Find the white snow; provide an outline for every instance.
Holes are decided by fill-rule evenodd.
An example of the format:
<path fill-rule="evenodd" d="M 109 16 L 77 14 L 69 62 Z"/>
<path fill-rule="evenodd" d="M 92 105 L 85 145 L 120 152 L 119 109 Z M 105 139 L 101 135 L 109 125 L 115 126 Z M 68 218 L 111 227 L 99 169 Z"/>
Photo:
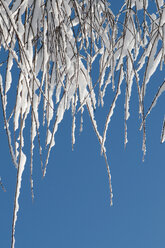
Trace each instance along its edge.
<path fill-rule="evenodd" d="M 26 157 L 24 153 L 22 152 L 24 151 L 21 151 L 20 156 L 20 162 L 18 167 L 17 184 L 16 190 L 15 201 L 14 214 L 13 219 L 12 236 L 13 241 L 12 244 L 12 248 L 16 247 L 15 246 L 15 228 L 17 219 L 17 215 L 19 210 L 19 205 L 18 201 L 20 193 L 21 186 L 22 176 L 25 166 L 26 161 Z"/>
<path fill-rule="evenodd" d="M 9 145 L 13 161 L 18 170 L 18 178 L 15 205 L 13 232 L 13 248 L 15 240 L 14 235 L 19 206 L 18 201 L 21 185 L 22 175 L 26 161 L 26 157 L 22 150 L 25 141 L 23 131 L 28 129 L 28 116 L 31 122 L 31 145 L 30 149 L 31 161 L 31 176 L 32 172 L 34 141 L 37 135 L 41 155 L 42 148 L 45 144 L 40 143 L 41 128 L 40 121 L 43 121 L 46 141 L 46 149 L 47 155 L 44 170 L 45 175 L 51 150 L 55 145 L 55 136 L 67 110 L 72 113 L 72 126 L 71 133 L 73 146 L 75 142 L 75 131 L 77 124 L 77 114 L 81 114 L 80 124 L 82 129 L 84 111 L 87 110 L 106 162 L 109 179 L 111 198 L 112 196 L 111 177 L 106 155 L 106 149 L 105 145 L 109 126 L 115 111 L 117 101 L 122 89 L 125 94 L 125 144 L 127 140 L 127 121 L 130 115 L 131 97 L 134 77 L 136 80 L 138 91 L 140 115 L 142 112 L 142 103 L 148 85 L 152 80 L 152 76 L 161 64 L 163 74 L 165 59 L 165 9 L 163 0 L 151 1 L 145 0 L 125 0 L 117 16 L 113 14 L 108 4 L 101 0 L 92 1 L 92 6 L 89 5 L 90 1 L 75 1 L 65 0 L 51 1 L 15 0 L 1 0 L 0 13 L 0 35 L 1 47 L 8 56 L 7 62 L 0 61 L 4 77 L 0 75 L 0 89 L 6 130 L 8 135 Z M 95 110 L 98 105 L 109 107 L 102 135 L 99 131 Z M 142 126 L 161 95 L 165 90 L 165 82 L 159 88 L 143 121 Z M 10 105 L 9 91 L 15 87 L 16 93 L 12 111 Z M 152 4 L 159 7 L 156 13 L 150 13 L 150 9 L 146 9 Z M 165 124 L 163 124 L 161 140 L 165 142 Z M 144 133 L 143 144 L 143 151 L 146 152 L 145 137 Z M 15 76 L 15 63 L 17 65 L 18 81 Z M 103 103 L 109 90 L 108 101 Z M 126 87 L 120 87 L 124 80 Z M 33 181 L 31 177 L 31 188 L 33 188 Z M 21 160 L 18 165 L 19 155 Z M 26 15 L 26 23 L 23 22 Z M 127 3 L 130 8 L 127 10 Z M 108 87 L 109 83 L 113 87 Z M 77 36 L 75 38 L 74 30 Z M 95 63 L 98 63 L 95 69 Z M 123 25 L 120 23 L 124 20 Z"/>
<path fill-rule="evenodd" d="M 165 119 L 164 117 L 163 128 L 162 128 L 161 141 L 162 143 L 165 142 Z"/>

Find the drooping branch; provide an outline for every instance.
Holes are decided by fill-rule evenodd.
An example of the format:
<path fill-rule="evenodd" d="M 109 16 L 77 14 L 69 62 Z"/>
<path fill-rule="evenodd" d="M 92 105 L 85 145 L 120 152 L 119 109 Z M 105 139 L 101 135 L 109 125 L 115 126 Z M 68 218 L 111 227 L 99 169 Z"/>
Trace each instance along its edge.
<path fill-rule="evenodd" d="M 55 136 L 67 110 L 71 109 L 72 117 L 72 149 L 76 139 L 75 131 L 77 126 L 77 116 L 81 113 L 81 128 L 82 130 L 83 114 L 85 109 L 87 109 L 95 132 L 105 159 L 109 178 L 110 196 L 112 205 L 112 193 L 111 176 L 106 153 L 106 139 L 111 120 L 116 111 L 115 107 L 121 90 L 125 91 L 124 121 L 125 125 L 125 146 L 128 141 L 127 132 L 127 121 L 130 115 L 130 106 L 133 83 L 136 82 L 139 102 L 139 112 L 141 119 L 141 128 L 143 128 L 143 153 L 146 154 L 146 129 L 145 124 L 148 116 L 164 89 L 164 83 L 160 82 L 158 90 L 147 112 L 145 108 L 145 102 L 147 89 L 150 84 L 151 78 L 158 68 L 163 72 L 165 61 L 165 6 L 162 0 L 149 1 L 145 0 L 126 0 L 115 17 L 108 0 L 64 0 L 34 0 L 24 1 L 0 0 L 0 45 L 1 49 L 0 68 L 0 90 L 5 129 L 7 134 L 10 152 L 19 175 L 20 165 L 22 164 L 21 176 L 17 178 L 15 205 L 17 205 L 24 163 L 20 162 L 23 155 L 24 143 L 29 142 L 25 139 L 23 130 L 30 130 L 30 176 L 32 197 L 33 199 L 33 159 L 35 144 L 35 138 L 37 138 L 42 172 L 45 176 L 51 151 L 55 144 Z M 104 109 L 104 105 L 109 105 L 109 111 L 103 123 L 103 134 L 101 134 L 95 111 L 101 105 Z M 112 88 L 112 96 L 107 103 L 105 97 L 110 84 Z M 161 141 L 165 141 L 165 126 L 163 122 Z M 14 214 L 15 218 L 13 222 L 13 240 L 17 212 L 15 209 Z M 9 96 L 11 90 L 16 94 L 11 100 Z M 155 12 L 149 11 L 151 4 Z M 30 127 L 26 123 L 30 119 Z M 122 83 L 126 86 L 121 88 Z"/>

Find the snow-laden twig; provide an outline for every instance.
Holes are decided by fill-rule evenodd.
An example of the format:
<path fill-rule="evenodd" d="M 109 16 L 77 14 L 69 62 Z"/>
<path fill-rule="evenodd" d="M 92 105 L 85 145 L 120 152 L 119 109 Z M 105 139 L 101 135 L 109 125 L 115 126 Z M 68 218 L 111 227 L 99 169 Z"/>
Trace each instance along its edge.
<path fill-rule="evenodd" d="M 24 1 L 0 0 L 0 45 L 2 56 L 0 63 L 0 90 L 5 129 L 8 137 L 9 148 L 13 162 L 18 171 L 13 222 L 12 246 L 14 247 L 14 237 L 18 208 L 18 200 L 21 184 L 22 175 L 25 164 L 25 155 L 22 150 L 24 146 L 24 130 L 28 131 L 29 126 L 26 124 L 29 118 L 31 122 L 30 131 L 30 179 L 32 198 L 34 197 L 33 186 L 33 163 L 35 151 L 35 139 L 37 137 L 42 174 L 45 175 L 51 151 L 55 144 L 55 136 L 59 129 L 59 125 L 63 121 L 66 112 L 71 108 L 72 120 L 71 134 L 72 140 L 72 149 L 76 139 L 75 132 L 79 114 L 81 114 L 80 129 L 82 129 L 84 111 L 87 109 L 96 135 L 105 159 L 109 179 L 110 197 L 112 204 L 112 193 L 111 176 L 106 154 L 106 142 L 111 119 L 115 113 L 115 108 L 120 92 L 125 94 L 124 118 L 125 128 L 125 146 L 128 141 L 127 136 L 128 129 L 127 121 L 131 113 L 131 96 L 134 80 L 136 81 L 139 104 L 139 113 L 141 118 L 143 131 L 143 153 L 146 154 L 146 118 L 150 113 L 164 89 L 164 83 L 158 86 L 158 90 L 146 114 L 144 110 L 146 94 L 154 73 L 160 68 L 164 73 L 165 55 L 165 6 L 162 0 L 149 1 L 129 0 L 124 1 L 123 5 L 115 17 L 108 0 L 77 1 L 67 0 L 52 1 L 36 0 Z M 103 136 L 99 131 L 97 111 L 98 106 L 109 108 L 106 120 L 102 120 L 103 130 Z M 165 140 L 165 129 L 163 124 L 161 142 Z M 16 90 L 12 100 L 9 96 L 9 92 Z M 155 6 L 157 13 L 152 13 L 150 7 Z M 107 101 L 106 91 L 110 91 L 109 96 Z M 120 87 L 124 80 L 126 87 Z M 46 152 L 45 161 L 43 156 L 44 150 Z"/>

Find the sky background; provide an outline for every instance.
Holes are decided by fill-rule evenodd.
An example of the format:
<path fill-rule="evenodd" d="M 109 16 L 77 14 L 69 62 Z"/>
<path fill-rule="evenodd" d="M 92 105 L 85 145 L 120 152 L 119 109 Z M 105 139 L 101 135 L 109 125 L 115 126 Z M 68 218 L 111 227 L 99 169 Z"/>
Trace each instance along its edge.
<path fill-rule="evenodd" d="M 124 90 L 119 98 L 115 113 L 110 126 L 106 143 L 108 160 L 110 165 L 114 198 L 112 208 L 110 206 L 108 178 L 104 159 L 100 154 L 100 147 L 86 111 L 84 115 L 84 129 L 82 134 L 77 131 L 75 147 L 73 153 L 71 147 L 71 125 L 70 110 L 65 116 L 56 135 L 56 145 L 52 150 L 46 176 L 43 180 L 40 168 L 40 162 L 36 151 L 34 159 L 34 188 L 35 198 L 32 204 L 30 185 L 30 167 L 27 161 L 23 177 L 21 193 L 19 200 L 20 208 L 16 225 L 16 248 L 37 248 L 64 248 L 68 247 L 77 248 L 124 248 L 160 248 L 165 247 L 165 239 L 164 235 L 165 225 L 165 165 L 164 160 L 165 144 L 160 144 L 160 137 L 164 114 L 164 93 L 160 98 L 147 120 L 147 154 L 143 164 L 142 159 L 142 134 L 139 130 L 140 122 L 138 114 L 138 102 L 136 84 L 134 84 L 130 107 L 131 116 L 128 121 L 128 144 L 124 150 Z M 0 111 L 0 135 L 1 139 L 0 150 L 0 175 L 7 190 L 5 194 L 1 189 L 0 192 L 0 247 L 5 248 L 10 247 L 13 206 L 16 178 L 16 170 L 12 163 L 9 152 L 6 134 L 3 125 L 3 118 L 2 111 Z M 158 70 L 151 79 L 151 83 L 147 90 L 146 105 L 151 103 L 151 97 L 155 94 L 158 87 L 162 82 L 164 76 Z M 99 130 L 104 122 L 108 108 L 109 94 L 106 95 L 107 105 L 104 110 L 98 109 L 96 114 L 99 120 Z M 112 9 L 115 13 L 121 5 L 121 0 L 112 2 Z"/>

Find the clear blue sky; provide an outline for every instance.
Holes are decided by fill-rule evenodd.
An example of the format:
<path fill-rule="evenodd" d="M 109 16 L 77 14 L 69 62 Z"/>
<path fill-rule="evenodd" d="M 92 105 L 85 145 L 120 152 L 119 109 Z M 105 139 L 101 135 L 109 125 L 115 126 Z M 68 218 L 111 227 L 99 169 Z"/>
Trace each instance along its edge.
<path fill-rule="evenodd" d="M 39 157 L 34 156 L 34 188 L 35 198 L 33 204 L 31 199 L 30 184 L 29 180 L 30 176 L 29 159 L 24 172 L 20 198 L 20 208 L 16 225 L 16 248 L 90 248 L 160 248 L 165 247 L 165 165 L 164 160 L 165 144 L 160 144 L 160 137 L 164 114 L 164 93 L 160 98 L 157 105 L 147 120 L 147 153 L 144 164 L 142 160 L 142 135 L 139 131 L 138 104 L 136 84 L 134 85 L 132 99 L 130 107 L 131 116 L 128 122 L 128 143 L 125 151 L 123 146 L 124 134 L 124 121 L 123 117 L 124 103 L 124 93 L 120 96 L 116 110 L 112 120 L 107 141 L 107 153 L 112 175 L 113 197 L 113 207 L 109 207 L 109 193 L 108 178 L 104 159 L 100 155 L 100 147 L 87 114 L 84 115 L 84 129 L 82 134 L 77 133 L 76 144 L 72 153 L 71 146 L 71 120 L 69 111 L 60 125 L 56 137 L 56 145 L 50 157 L 46 177 L 42 179 Z M 9 152 L 6 134 L 3 128 L 3 120 L 2 111 L 0 111 L 0 135 L 1 139 L 0 160 L 0 174 L 7 190 L 5 194 L 1 189 L 0 192 L 0 248 L 10 247 L 12 217 L 16 178 L 16 171 L 13 165 Z M 154 94 L 163 77 L 158 72 L 151 78 L 152 82 L 148 89 L 148 103 L 150 103 L 150 95 Z M 98 109 L 99 124 L 101 125 L 103 117 L 108 109 L 108 104 L 103 113 Z M 118 8 L 123 1 L 119 0 L 112 4 L 112 8 Z"/>

